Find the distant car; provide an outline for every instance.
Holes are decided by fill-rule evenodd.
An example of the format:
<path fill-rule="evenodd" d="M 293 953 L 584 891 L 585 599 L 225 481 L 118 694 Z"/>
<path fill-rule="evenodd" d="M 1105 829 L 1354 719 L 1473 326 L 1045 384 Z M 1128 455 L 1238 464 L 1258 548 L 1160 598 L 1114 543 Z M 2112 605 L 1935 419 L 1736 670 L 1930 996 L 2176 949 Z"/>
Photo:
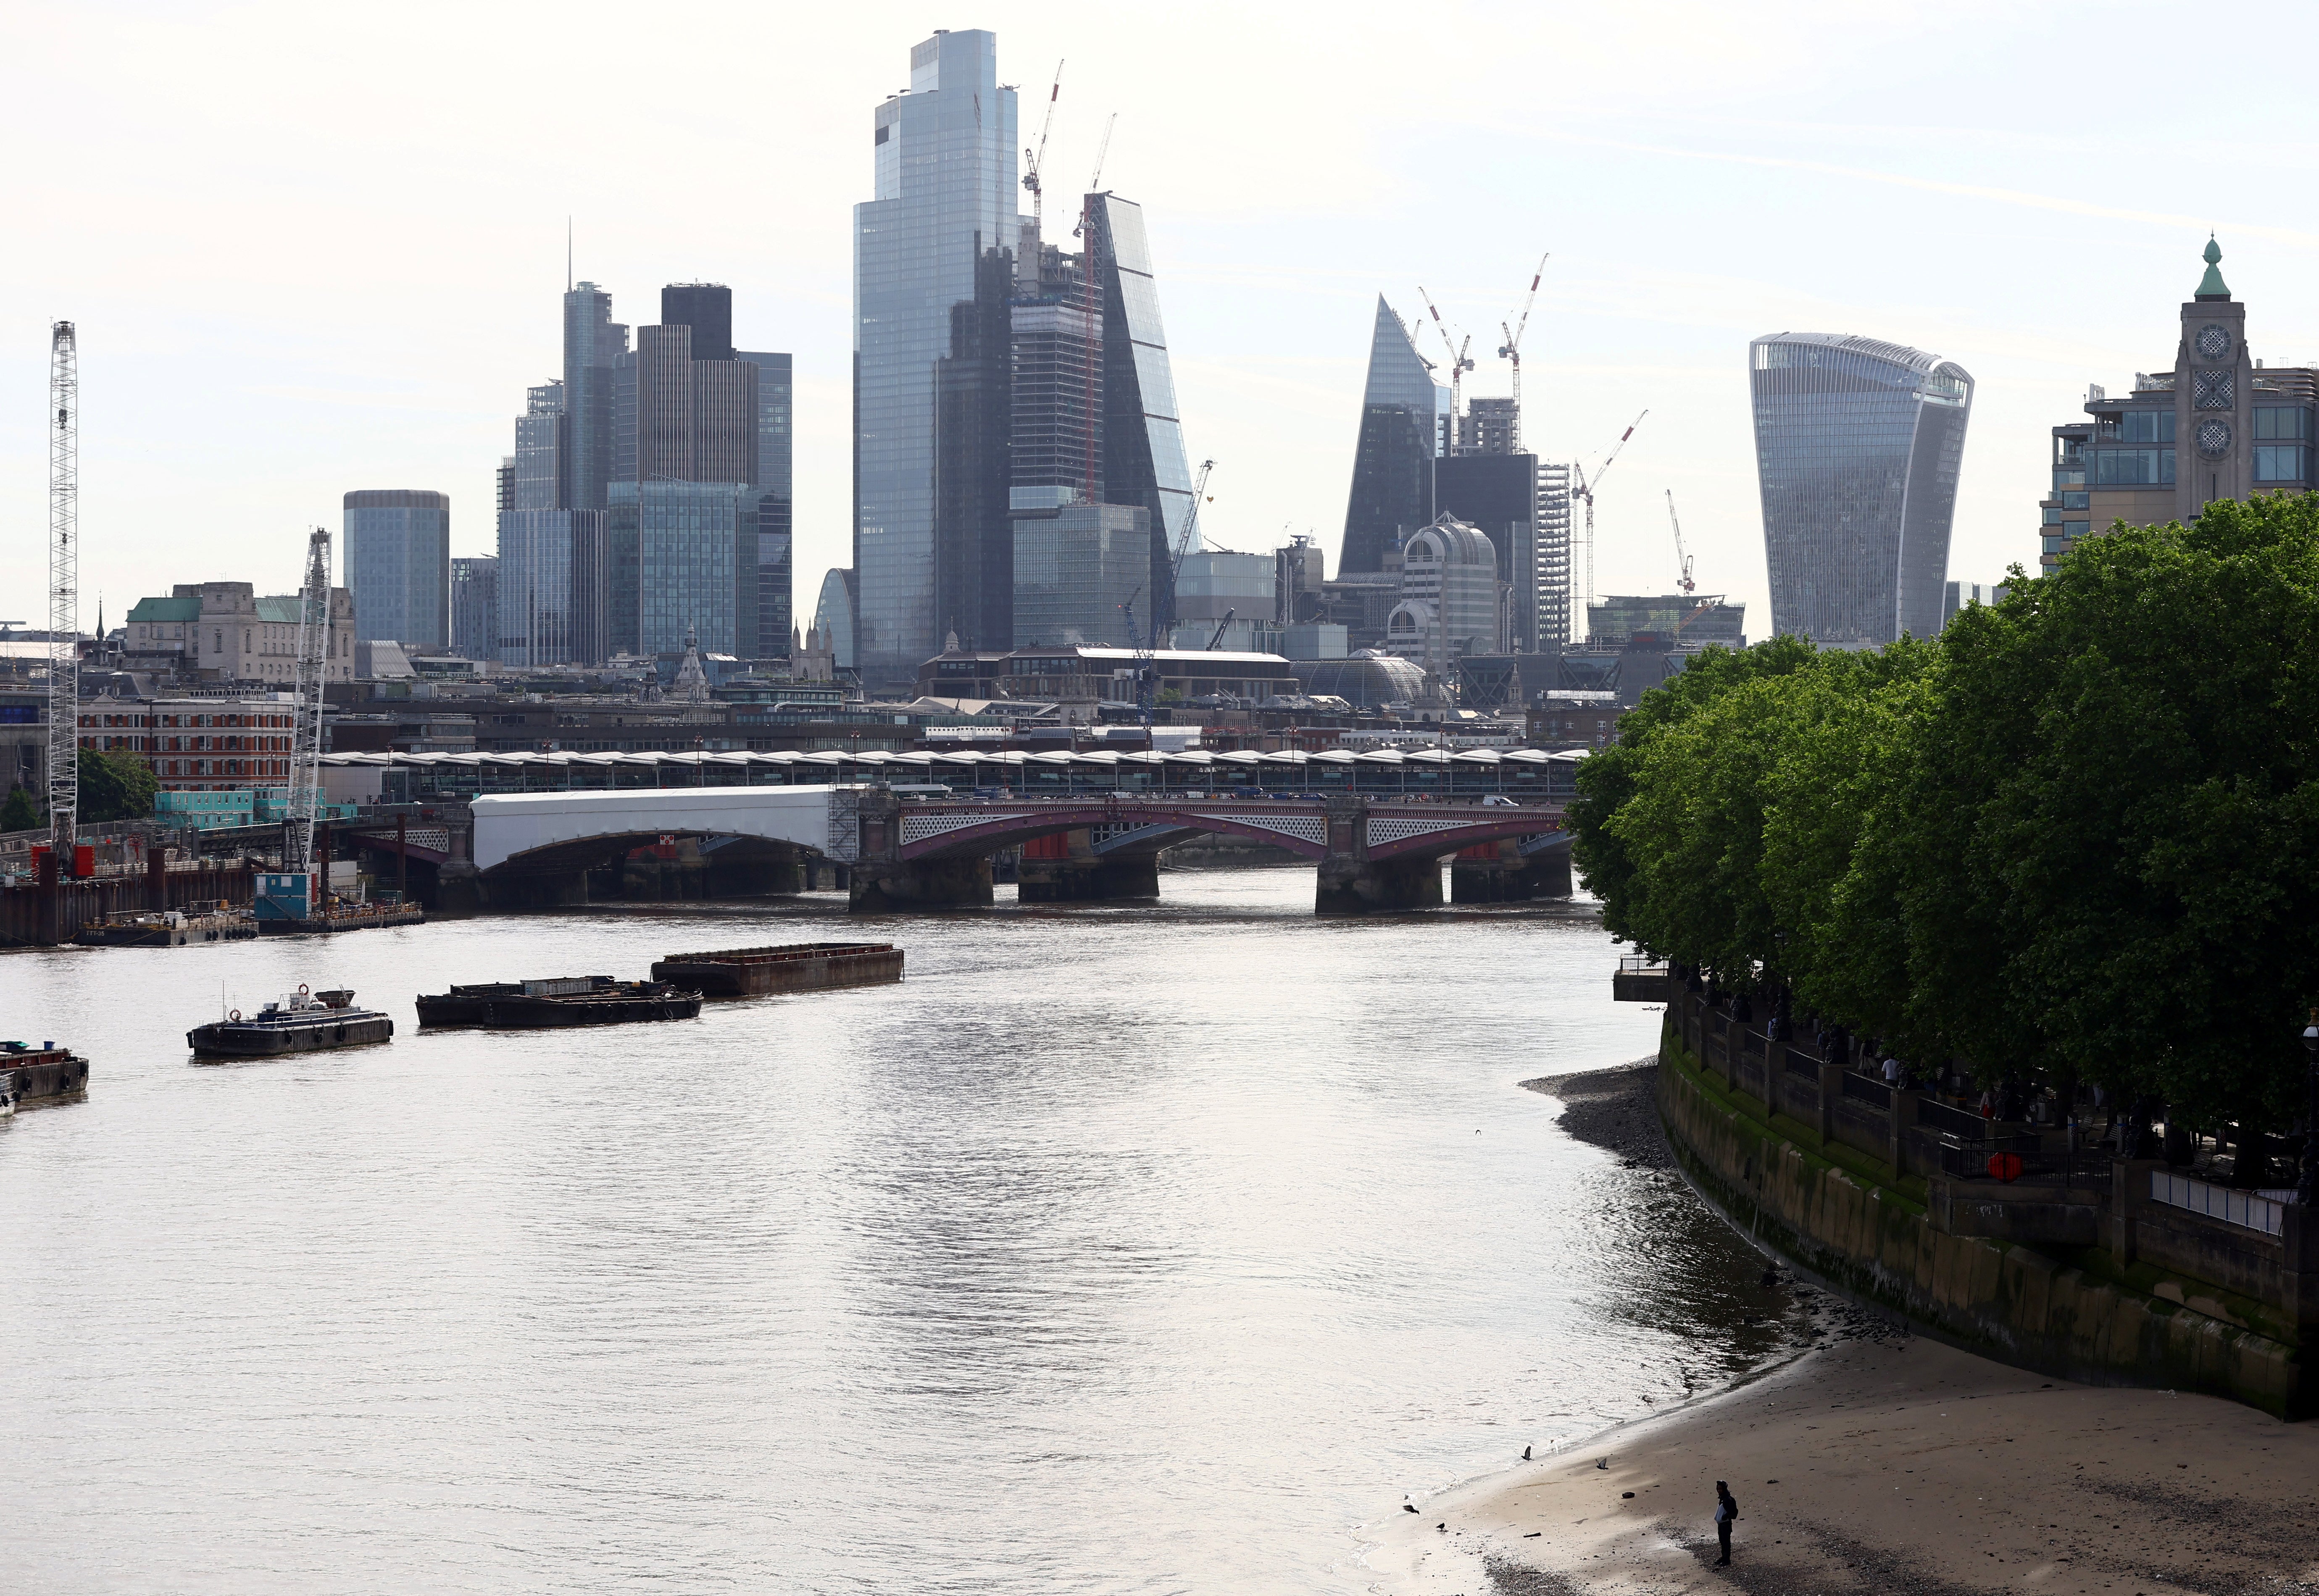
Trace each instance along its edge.
<path fill-rule="evenodd" d="M 1515 799 L 1502 794 L 1489 794 L 1484 796 L 1480 801 L 1483 807 L 1520 807 Z"/>

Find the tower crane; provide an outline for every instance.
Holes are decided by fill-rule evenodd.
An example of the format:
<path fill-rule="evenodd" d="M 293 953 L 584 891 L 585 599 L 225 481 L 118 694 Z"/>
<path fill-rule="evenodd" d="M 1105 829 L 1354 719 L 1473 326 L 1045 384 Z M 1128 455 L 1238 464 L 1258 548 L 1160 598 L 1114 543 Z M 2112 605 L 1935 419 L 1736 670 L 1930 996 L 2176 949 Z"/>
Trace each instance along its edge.
<path fill-rule="evenodd" d="M 49 676 L 47 783 L 51 856 L 59 873 L 70 874 L 77 856 L 78 739 L 70 731 L 79 724 L 77 627 L 77 446 L 78 397 L 76 325 L 68 320 L 53 322 L 50 392 Z"/>
<path fill-rule="evenodd" d="M 1025 173 L 1021 182 L 1033 197 L 1034 229 L 1039 227 L 1042 220 L 1042 173 L 1046 148 L 1055 107 L 1060 93 L 1060 79 L 1064 62 L 1060 59 L 1035 149 L 1026 148 L 1024 151 Z M 1034 278 L 1037 265 L 1034 261 L 1031 268 Z"/>
<path fill-rule="evenodd" d="M 1449 329 L 1421 284 L 1419 289 L 1450 357 L 1451 388 L 1450 436 L 1445 442 L 1445 453 L 1454 453 L 1457 446 L 1457 427 L 1461 410 L 1463 372 L 1475 369 L 1475 363 L 1467 355 L 1472 339 L 1467 334 L 1461 344 L 1452 344 Z"/>
<path fill-rule="evenodd" d="M 1574 463 L 1572 469 L 1574 481 L 1573 496 L 1584 503 L 1584 539 L 1586 549 L 1584 599 L 1590 606 L 1594 598 L 1594 525 L 1595 491 L 1641 421 L 1647 414 L 1647 409 L 1631 423 L 1599 465 L 1591 482 L 1580 464 Z"/>
<path fill-rule="evenodd" d="M 1498 350 L 1499 357 L 1509 360 L 1511 365 L 1511 392 L 1513 414 L 1509 453 L 1520 454 L 1521 382 L 1520 345 L 1542 277 L 1543 266 L 1550 257 L 1550 252 L 1542 255 L 1520 314 L 1510 329 L 1502 321 L 1502 334 L 1506 340 Z"/>
<path fill-rule="evenodd" d="M 1176 587 L 1181 565 L 1196 537 L 1200 508 L 1206 501 L 1205 490 L 1214 462 L 1209 459 L 1203 461 L 1192 491 L 1191 503 L 1169 557 L 1165 619 L 1163 623 L 1156 605 L 1153 631 L 1155 643 L 1174 624 Z"/>
<path fill-rule="evenodd" d="M 1665 491 L 1680 569 L 1679 586 L 1688 595 L 1695 590 L 1696 584 L 1692 577 L 1693 561 L 1685 549 L 1671 488 Z"/>

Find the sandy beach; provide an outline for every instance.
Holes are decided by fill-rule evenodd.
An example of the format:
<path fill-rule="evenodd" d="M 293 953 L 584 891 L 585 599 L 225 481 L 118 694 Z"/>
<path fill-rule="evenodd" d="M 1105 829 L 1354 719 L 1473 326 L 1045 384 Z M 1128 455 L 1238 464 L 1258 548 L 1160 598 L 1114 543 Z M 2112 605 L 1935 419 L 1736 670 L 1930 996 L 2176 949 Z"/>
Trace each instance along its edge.
<path fill-rule="evenodd" d="M 2054 1382 L 1882 1326 L 1861 1334 L 1859 1316 L 1840 1312 L 1827 1340 L 1771 1375 L 1717 1397 L 1615 1430 L 1419 1501 L 1369 1528 L 1379 1591 L 1475 1596 L 1673 1593 L 1727 1590 L 1788 1596 L 1814 1592 L 2199 1592 L 2224 1596 L 2319 1591 L 2319 1425 L 2291 1425 L 2217 1398 Z M 1645 1156 L 1643 1127 L 1656 1128 L 1631 1088 L 1647 1071 L 1619 1071 L 1538 1087 L 1568 1096 L 1573 1132 L 1628 1157 Z M 1715 1481 L 1727 1480 L 1741 1508 L 1731 1566 L 1713 1567 Z"/>

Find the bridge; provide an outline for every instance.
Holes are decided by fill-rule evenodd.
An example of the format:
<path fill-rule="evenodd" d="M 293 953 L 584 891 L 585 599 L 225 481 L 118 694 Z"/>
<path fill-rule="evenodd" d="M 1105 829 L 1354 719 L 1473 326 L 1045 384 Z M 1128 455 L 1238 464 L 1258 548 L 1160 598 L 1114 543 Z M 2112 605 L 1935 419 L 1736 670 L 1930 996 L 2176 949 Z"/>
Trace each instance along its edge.
<path fill-rule="evenodd" d="M 851 907 L 866 913 L 992 903 L 992 855 L 1021 848 L 1023 902 L 1086 901 L 1157 897 L 1159 852 L 1196 834 L 1225 834 L 1274 845 L 1317 862 L 1316 910 L 1326 914 L 1419 907 L 1442 901 L 1439 861 L 1452 854 L 1456 901 L 1501 901 L 1570 894 L 1567 843 L 1560 807 L 1374 802 L 1354 795 L 1301 801 L 1116 793 L 1051 798 L 911 800 L 879 786 L 779 787 L 636 789 L 476 797 L 473 803 L 473 870 L 486 904 L 586 902 L 588 879 L 640 846 L 686 837 L 766 861 L 775 889 L 808 858 L 835 861 L 850 875 Z"/>

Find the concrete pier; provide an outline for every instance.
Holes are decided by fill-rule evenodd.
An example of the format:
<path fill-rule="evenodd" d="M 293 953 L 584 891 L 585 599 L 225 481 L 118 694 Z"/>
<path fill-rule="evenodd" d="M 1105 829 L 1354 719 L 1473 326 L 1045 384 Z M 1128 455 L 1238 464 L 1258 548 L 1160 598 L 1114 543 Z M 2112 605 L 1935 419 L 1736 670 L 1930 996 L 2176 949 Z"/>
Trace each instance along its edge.
<path fill-rule="evenodd" d="M 1381 862 L 1332 854 L 1319 863 L 1314 912 L 1326 915 L 1408 911 L 1439 906 L 1443 903 L 1439 860 L 1430 856 L 1399 857 Z"/>
<path fill-rule="evenodd" d="M 1450 870 L 1451 903 L 1477 904 L 1523 902 L 1544 898 L 1568 898 L 1574 892 L 1568 846 L 1547 848 L 1525 856 L 1517 839 L 1505 839 L 1462 851 L 1453 858 Z"/>
<path fill-rule="evenodd" d="M 1156 853 L 1138 856 L 1051 859 L 1023 858 L 1018 867 L 1018 900 L 1024 903 L 1051 903 L 1154 899 L 1160 897 Z"/>
<path fill-rule="evenodd" d="M 856 913 L 880 913 L 952 907 L 989 906 L 995 898 L 988 856 L 940 858 L 911 861 L 864 859 L 852 868 L 849 909 Z"/>

